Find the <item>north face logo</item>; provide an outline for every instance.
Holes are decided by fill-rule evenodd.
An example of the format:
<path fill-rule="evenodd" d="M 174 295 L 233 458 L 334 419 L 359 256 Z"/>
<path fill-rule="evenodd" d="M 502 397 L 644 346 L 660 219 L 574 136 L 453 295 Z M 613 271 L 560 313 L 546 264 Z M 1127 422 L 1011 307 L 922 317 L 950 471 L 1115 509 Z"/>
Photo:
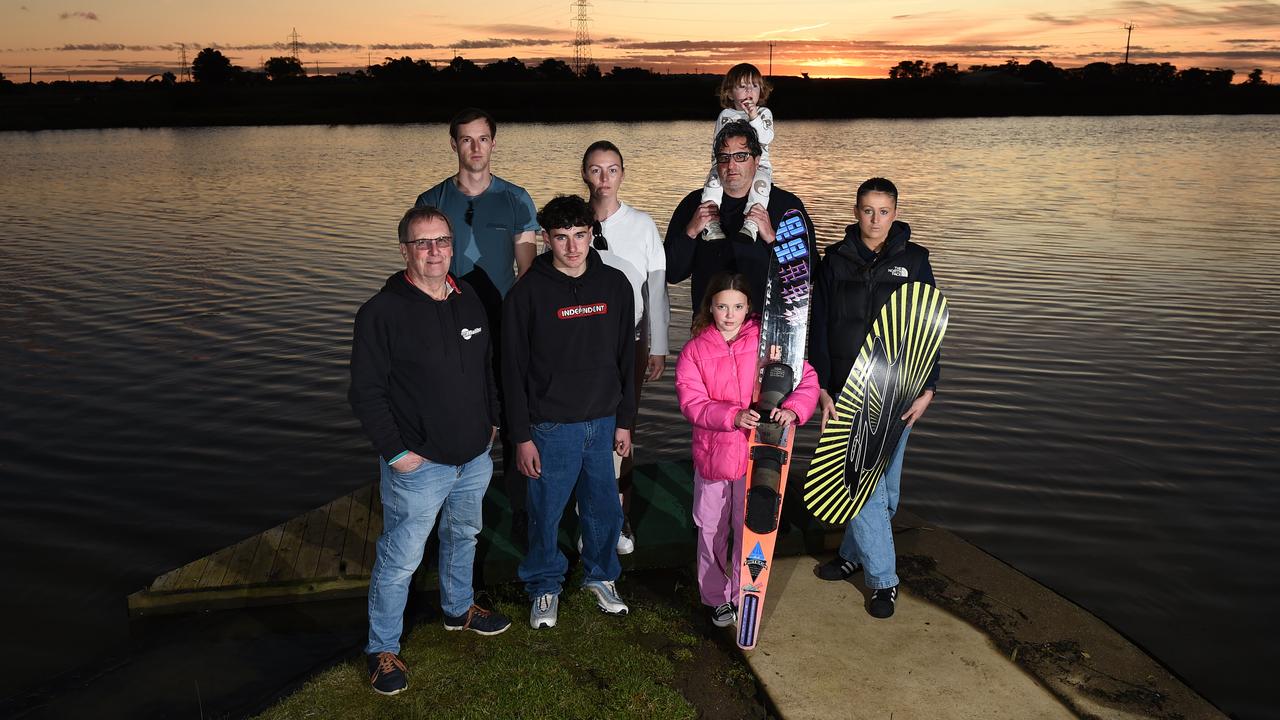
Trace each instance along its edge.
<path fill-rule="evenodd" d="M 474 336 L 482 332 L 482 327 L 478 327 L 474 329 L 468 329 L 464 328 L 460 330 L 461 337 L 465 340 L 470 340 Z"/>
<path fill-rule="evenodd" d="M 908 270 L 901 266 L 896 266 L 889 268 L 887 272 L 891 275 L 897 277 L 904 278 L 908 277 Z"/>

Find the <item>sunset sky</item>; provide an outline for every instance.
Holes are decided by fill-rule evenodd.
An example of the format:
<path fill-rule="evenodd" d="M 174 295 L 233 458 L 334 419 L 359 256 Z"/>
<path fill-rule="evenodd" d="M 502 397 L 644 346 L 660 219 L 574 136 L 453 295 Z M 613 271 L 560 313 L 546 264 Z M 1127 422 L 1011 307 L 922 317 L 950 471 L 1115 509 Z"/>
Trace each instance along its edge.
<path fill-rule="evenodd" d="M 974 0 L 965 3 L 936 0 L 592 0 L 588 9 L 592 59 L 606 72 L 614 65 L 641 66 L 664 72 L 722 72 L 735 62 L 750 61 L 767 71 L 771 42 L 775 75 L 886 77 L 888 68 L 906 58 L 961 65 L 1041 58 L 1065 67 L 1123 59 L 1126 23 L 1134 25 L 1131 61 L 1236 69 L 1239 79 L 1253 67 L 1262 67 L 1268 81 L 1280 79 L 1280 2 L 1265 0 L 1212 1 L 1086 0 L 1052 3 L 1023 0 Z M 27 81 L 29 65 L 36 80 L 138 78 L 179 68 L 180 44 L 187 44 L 189 60 L 202 47 L 216 47 L 240 66 L 257 67 L 270 56 L 288 54 L 288 36 L 296 27 L 307 72 L 331 73 L 356 69 L 394 55 L 445 62 L 455 53 L 479 63 L 515 56 L 531 64 L 551 56 L 572 61 L 575 9 L 568 0 L 538 1 L 490 0 L 480 3 L 365 0 L 361 2 L 216 0 L 198 3 L 152 0 L 4 0 L 0 8 L 0 72 L 13 81 Z"/>

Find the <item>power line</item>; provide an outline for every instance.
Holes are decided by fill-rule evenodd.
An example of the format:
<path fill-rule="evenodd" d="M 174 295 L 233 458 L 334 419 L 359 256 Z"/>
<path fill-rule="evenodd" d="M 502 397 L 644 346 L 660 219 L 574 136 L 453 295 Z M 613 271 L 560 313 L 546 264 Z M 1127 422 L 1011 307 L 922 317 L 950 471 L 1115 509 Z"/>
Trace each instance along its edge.
<path fill-rule="evenodd" d="M 1124 26 L 1127 32 L 1125 55 L 1124 64 L 1129 65 L 1130 45 L 1130 41 L 1132 32 L 1135 27 L 1132 23 L 1129 23 Z"/>

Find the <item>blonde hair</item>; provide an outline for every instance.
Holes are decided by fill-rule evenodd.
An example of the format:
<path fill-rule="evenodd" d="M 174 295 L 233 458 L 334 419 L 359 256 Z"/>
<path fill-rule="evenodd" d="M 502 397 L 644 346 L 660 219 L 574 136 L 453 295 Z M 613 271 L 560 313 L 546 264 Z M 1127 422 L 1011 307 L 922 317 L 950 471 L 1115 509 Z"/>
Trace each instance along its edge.
<path fill-rule="evenodd" d="M 729 69 L 722 81 L 719 92 L 719 96 L 722 107 L 728 109 L 734 108 L 732 97 L 732 91 L 738 84 L 756 80 L 760 86 L 760 95 L 758 104 L 764 107 L 772 89 L 771 85 L 754 65 L 747 63 L 740 63 Z"/>

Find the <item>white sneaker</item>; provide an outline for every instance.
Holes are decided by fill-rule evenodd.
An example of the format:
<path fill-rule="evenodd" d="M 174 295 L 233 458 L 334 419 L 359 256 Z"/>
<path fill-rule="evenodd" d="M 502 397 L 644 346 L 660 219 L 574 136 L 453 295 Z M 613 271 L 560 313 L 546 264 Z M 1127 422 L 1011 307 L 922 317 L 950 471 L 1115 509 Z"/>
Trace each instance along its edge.
<path fill-rule="evenodd" d="M 556 625 L 558 613 L 558 594 L 547 593 L 540 596 L 533 601 L 530 616 L 530 624 L 533 629 L 551 628 Z"/>
<path fill-rule="evenodd" d="M 598 608 L 606 614 L 620 616 L 628 614 L 629 609 L 617 593 L 614 581 L 604 581 L 596 580 L 584 583 L 583 588 L 593 593 L 596 597 Z"/>
<path fill-rule="evenodd" d="M 724 239 L 726 237 L 722 229 L 718 219 L 713 219 L 705 226 L 702 239 L 708 241 Z"/>
<path fill-rule="evenodd" d="M 742 242 L 753 243 L 758 239 L 759 229 L 755 221 L 750 219 L 746 219 L 738 234 Z"/>
<path fill-rule="evenodd" d="M 634 552 L 635 546 L 634 536 L 627 534 L 625 530 L 620 533 L 616 548 L 617 555 L 625 555 Z"/>
<path fill-rule="evenodd" d="M 726 602 L 713 609 L 711 617 L 712 624 L 717 627 L 726 627 L 736 623 L 736 612 L 732 603 Z"/>

